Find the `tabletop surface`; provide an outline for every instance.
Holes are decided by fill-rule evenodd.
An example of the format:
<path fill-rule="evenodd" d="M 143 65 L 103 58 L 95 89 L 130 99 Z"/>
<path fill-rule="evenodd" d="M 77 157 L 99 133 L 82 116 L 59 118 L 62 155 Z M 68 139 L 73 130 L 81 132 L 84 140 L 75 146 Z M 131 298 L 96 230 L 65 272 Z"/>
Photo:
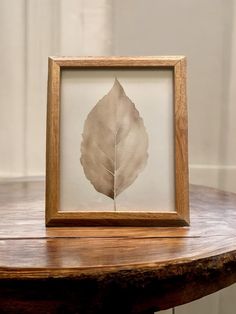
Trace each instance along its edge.
<path fill-rule="evenodd" d="M 185 227 L 73 227 L 56 227 L 46 228 L 44 218 L 44 181 L 32 181 L 30 182 L 18 182 L 0 183 L 0 280 L 6 282 L 28 282 L 32 283 L 49 281 L 66 282 L 70 281 L 77 284 L 83 283 L 84 291 L 88 288 L 95 304 L 105 304 L 105 297 L 122 293 L 129 308 L 126 313 L 150 313 L 155 310 L 164 309 L 188 302 L 218 290 L 236 282 L 236 195 L 234 194 L 200 186 L 191 186 L 190 192 L 191 212 L 191 227 Z"/>

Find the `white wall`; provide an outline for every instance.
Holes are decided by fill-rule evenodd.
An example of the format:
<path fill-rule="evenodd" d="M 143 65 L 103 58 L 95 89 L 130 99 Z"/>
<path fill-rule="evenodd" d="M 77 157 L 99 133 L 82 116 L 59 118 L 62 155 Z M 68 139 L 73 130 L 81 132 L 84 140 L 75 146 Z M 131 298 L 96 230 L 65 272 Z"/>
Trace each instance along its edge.
<path fill-rule="evenodd" d="M 185 54 L 188 59 L 188 93 L 189 115 L 189 142 L 191 178 L 191 182 L 224 188 L 236 192 L 236 156 L 235 127 L 234 118 L 236 114 L 234 81 L 236 77 L 236 64 L 234 59 L 236 42 L 232 40 L 236 35 L 236 28 L 233 23 L 236 16 L 234 0 L 225 1 L 221 0 L 185 0 L 175 1 L 169 0 L 163 1 L 147 0 L 114 1 L 114 38 L 113 53 L 124 55 L 146 55 Z"/>
<path fill-rule="evenodd" d="M 1 106 L 0 125 L 0 178 L 30 175 L 44 175 L 45 169 L 46 91 L 47 69 L 47 55 L 136 55 L 185 54 L 188 58 L 189 141 L 191 182 L 213 186 L 236 192 L 236 146 L 235 137 L 236 125 L 233 120 L 236 114 L 234 81 L 236 77 L 236 63 L 233 57 L 236 52 L 236 27 L 234 21 L 236 14 L 235 1 L 211 0 L 185 0 L 175 1 L 137 0 L 117 1 L 99 0 L 95 1 L 61 0 L 0 0 L 0 38 L 1 42 L 0 59 L 1 74 L 0 81 L 0 102 Z"/>
<path fill-rule="evenodd" d="M 185 54 L 188 59 L 189 140 L 190 156 L 191 182 L 213 186 L 236 192 L 236 143 L 235 139 L 236 129 L 236 91 L 234 87 L 236 79 L 236 62 L 234 57 L 236 53 L 236 4 L 234 0 L 181 0 L 177 1 L 169 0 L 164 1 L 152 0 L 85 0 L 0 0 L 0 70 L 0 178 L 27 176 L 42 176 L 45 172 L 46 89 L 47 71 L 47 56 L 52 55 L 150 55 Z M 176 314 L 204 313 L 211 314 L 235 314 L 235 285 L 206 298 L 175 309 Z M 165 313 L 171 314 L 171 309 Z"/>

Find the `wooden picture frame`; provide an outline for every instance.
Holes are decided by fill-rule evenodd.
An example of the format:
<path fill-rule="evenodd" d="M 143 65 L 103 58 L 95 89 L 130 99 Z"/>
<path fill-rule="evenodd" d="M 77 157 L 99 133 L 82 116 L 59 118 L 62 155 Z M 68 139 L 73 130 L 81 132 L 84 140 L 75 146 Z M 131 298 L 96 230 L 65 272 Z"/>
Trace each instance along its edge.
<path fill-rule="evenodd" d="M 160 57 L 83 57 L 79 58 L 69 57 L 49 57 L 48 82 L 47 134 L 46 173 L 46 226 L 104 226 L 108 225 L 117 226 L 189 226 L 189 193 L 188 170 L 187 127 L 186 84 L 186 59 L 182 56 L 164 56 Z M 60 209 L 60 186 L 61 182 L 60 171 L 60 122 L 62 118 L 61 113 L 60 101 L 61 97 L 61 72 L 66 69 L 88 70 L 107 70 L 111 69 L 122 70 L 142 70 L 169 69 L 173 74 L 173 104 L 174 158 L 175 211 L 142 212 L 126 211 L 110 212 L 104 211 L 100 212 L 82 211 L 65 211 Z"/>

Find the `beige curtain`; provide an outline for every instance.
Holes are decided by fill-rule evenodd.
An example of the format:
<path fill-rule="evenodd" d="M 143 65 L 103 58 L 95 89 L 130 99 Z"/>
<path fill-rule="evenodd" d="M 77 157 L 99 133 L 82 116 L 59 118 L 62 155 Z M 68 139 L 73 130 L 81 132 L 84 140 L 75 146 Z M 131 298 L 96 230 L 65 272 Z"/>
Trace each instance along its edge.
<path fill-rule="evenodd" d="M 45 146 L 46 112 L 47 61 L 48 55 L 106 55 L 111 53 L 111 2 L 107 0 L 94 1 L 90 0 L 32 0 L 0 0 L 0 41 L 1 45 L 0 56 L 0 66 L 1 70 L 0 83 L 0 104 L 1 108 L 0 121 L 0 178 L 26 176 L 43 176 L 45 172 Z"/>

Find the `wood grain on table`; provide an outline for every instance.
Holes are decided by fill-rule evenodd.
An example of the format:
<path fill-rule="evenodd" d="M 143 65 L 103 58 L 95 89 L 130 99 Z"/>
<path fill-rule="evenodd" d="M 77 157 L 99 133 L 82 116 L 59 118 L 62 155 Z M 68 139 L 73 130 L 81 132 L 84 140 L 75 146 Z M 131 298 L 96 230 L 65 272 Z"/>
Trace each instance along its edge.
<path fill-rule="evenodd" d="M 154 228 L 150 227 L 108 227 L 46 228 L 44 218 L 44 181 L 30 182 L 0 183 L 0 209 L 1 213 L 0 226 L 0 310 L 4 309 L 5 313 L 14 313 L 13 306 L 23 313 L 54 313 L 152 313 L 158 310 L 170 308 L 196 299 L 209 294 L 236 282 L 236 195 L 234 194 L 198 186 L 192 186 L 190 195 L 191 203 L 191 227 Z"/>

